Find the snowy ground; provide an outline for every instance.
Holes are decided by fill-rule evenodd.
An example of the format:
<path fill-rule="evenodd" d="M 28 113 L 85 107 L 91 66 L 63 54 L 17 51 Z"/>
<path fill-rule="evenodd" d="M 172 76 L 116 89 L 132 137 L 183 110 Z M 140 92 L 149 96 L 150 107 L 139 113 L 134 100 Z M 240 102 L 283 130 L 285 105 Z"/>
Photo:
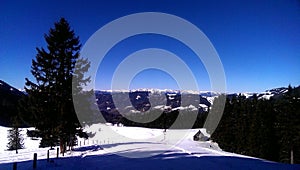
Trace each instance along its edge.
<path fill-rule="evenodd" d="M 80 139 L 78 144 L 82 145 L 76 147 L 73 152 L 68 152 L 62 157 L 56 158 L 56 149 L 50 151 L 50 155 L 51 161 L 48 163 L 46 159 L 48 148 L 38 148 L 39 140 L 32 140 L 26 137 L 25 140 L 25 149 L 20 150 L 18 155 L 13 151 L 6 151 L 7 137 L 7 128 L 0 127 L 0 169 L 12 169 L 12 163 L 17 161 L 17 169 L 32 169 L 32 159 L 35 152 L 38 156 L 37 169 L 59 169 L 63 170 L 70 169 L 74 170 L 81 169 L 139 169 L 265 169 L 300 169 L 300 165 L 293 165 L 281 164 L 222 151 L 215 142 L 199 142 L 193 141 L 192 136 L 200 129 L 188 130 L 169 130 L 165 133 L 159 129 L 153 129 L 130 127 L 116 127 L 104 125 L 97 125 L 87 128 L 87 131 L 93 132 L 97 131 L 97 135 L 87 140 Z M 124 135 L 129 138 L 120 138 L 106 133 L 108 128 L 117 133 Z M 25 129 L 22 133 L 26 133 Z M 178 140 L 179 135 L 181 140 Z M 203 133 L 206 132 L 202 129 Z"/>

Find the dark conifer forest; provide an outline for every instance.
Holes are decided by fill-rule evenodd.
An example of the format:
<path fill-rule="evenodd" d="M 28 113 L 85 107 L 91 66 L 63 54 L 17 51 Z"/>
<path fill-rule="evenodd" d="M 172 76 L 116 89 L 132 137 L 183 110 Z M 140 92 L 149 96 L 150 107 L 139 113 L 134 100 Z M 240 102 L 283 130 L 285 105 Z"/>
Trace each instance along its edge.
<path fill-rule="evenodd" d="M 212 134 L 211 139 L 217 142 L 221 148 L 227 151 L 274 161 L 279 162 L 290 163 L 292 162 L 300 164 L 300 87 L 292 88 L 290 85 L 287 92 L 275 98 L 270 98 L 269 100 L 263 99 L 258 99 L 256 95 L 250 98 L 243 96 L 232 97 L 231 99 L 227 98 L 225 108 L 222 119 L 219 124 L 215 132 Z"/>

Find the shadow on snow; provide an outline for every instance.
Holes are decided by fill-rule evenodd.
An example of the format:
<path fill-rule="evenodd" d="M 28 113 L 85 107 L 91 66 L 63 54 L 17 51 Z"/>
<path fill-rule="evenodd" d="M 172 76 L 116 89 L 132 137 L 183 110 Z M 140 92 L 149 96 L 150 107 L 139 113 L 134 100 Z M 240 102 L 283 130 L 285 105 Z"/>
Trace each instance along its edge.
<path fill-rule="evenodd" d="M 129 158 L 116 155 L 125 152 L 132 152 L 132 154 L 148 154 L 161 152 L 161 150 L 146 151 L 138 152 L 135 147 L 134 151 L 129 149 L 121 152 L 115 152 L 115 154 L 88 155 L 84 157 L 80 156 L 68 157 L 52 158 L 52 163 L 47 163 L 47 160 L 43 159 L 37 161 L 37 169 L 70 169 L 74 170 L 89 169 L 108 169 L 112 170 L 117 169 L 126 169 L 130 170 L 139 169 L 188 169 L 192 170 L 195 169 L 261 169 L 267 170 L 282 169 L 300 169 L 300 165 L 293 165 L 278 163 L 256 159 L 238 157 L 228 156 L 201 156 L 201 154 L 205 155 L 207 153 L 197 153 L 201 157 L 197 157 L 186 153 L 180 153 L 172 151 L 168 151 L 156 156 L 144 158 Z M 98 145 L 88 146 L 74 149 L 74 152 L 91 152 L 101 150 L 108 147 L 113 147 L 121 144 L 107 144 L 102 147 Z M 23 162 L 18 162 L 18 169 L 32 169 L 33 161 L 25 161 Z M 12 163 L 8 163 L 4 164 L 0 164 L 0 169 L 12 169 L 13 165 Z M 131 144 L 129 143 L 121 143 L 124 144 Z"/>

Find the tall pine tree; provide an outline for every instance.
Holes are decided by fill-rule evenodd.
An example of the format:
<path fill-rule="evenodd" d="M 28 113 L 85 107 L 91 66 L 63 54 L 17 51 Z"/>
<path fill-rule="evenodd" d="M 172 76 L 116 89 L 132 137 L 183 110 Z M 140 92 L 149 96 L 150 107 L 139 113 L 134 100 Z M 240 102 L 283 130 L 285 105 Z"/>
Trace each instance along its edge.
<path fill-rule="evenodd" d="M 42 136 L 41 146 L 51 146 L 56 145 L 58 140 L 61 146 L 61 151 L 64 152 L 66 143 L 71 144 L 75 138 L 75 136 L 80 125 L 73 106 L 72 98 L 72 83 L 77 83 L 74 87 L 80 87 L 81 84 L 85 84 L 89 82 L 90 78 L 85 78 L 84 73 L 88 71 L 90 64 L 88 60 L 81 58 L 79 53 L 81 46 L 79 39 L 71 29 L 68 22 L 62 17 L 60 21 L 55 23 L 53 28 L 50 29 L 49 33 L 44 35 L 47 45 L 47 49 L 41 48 L 37 48 L 37 53 L 36 58 L 32 60 L 31 72 L 35 79 L 35 83 L 26 78 L 26 85 L 25 89 L 28 94 L 28 106 L 30 111 L 34 116 L 35 127 L 41 132 Z M 73 76 L 76 76 L 76 82 L 72 81 Z M 74 90 L 79 93 L 81 89 Z M 75 63 L 76 65 L 76 74 L 75 71 Z"/>

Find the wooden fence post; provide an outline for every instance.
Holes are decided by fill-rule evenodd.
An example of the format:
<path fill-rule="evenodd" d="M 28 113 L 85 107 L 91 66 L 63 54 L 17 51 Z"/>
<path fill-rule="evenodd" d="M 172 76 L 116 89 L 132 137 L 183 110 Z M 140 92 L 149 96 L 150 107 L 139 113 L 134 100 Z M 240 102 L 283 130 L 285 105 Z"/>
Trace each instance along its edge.
<path fill-rule="evenodd" d="M 37 165 L 37 153 L 34 153 L 33 164 L 33 169 L 36 169 Z"/>
<path fill-rule="evenodd" d="M 56 156 L 58 159 L 59 155 L 59 148 L 57 146 L 57 156 Z"/>
<path fill-rule="evenodd" d="M 13 165 L 13 170 L 17 170 L 17 162 L 14 162 Z"/>
<path fill-rule="evenodd" d="M 49 157 L 49 150 L 47 150 L 47 161 L 48 163 L 50 158 Z"/>

